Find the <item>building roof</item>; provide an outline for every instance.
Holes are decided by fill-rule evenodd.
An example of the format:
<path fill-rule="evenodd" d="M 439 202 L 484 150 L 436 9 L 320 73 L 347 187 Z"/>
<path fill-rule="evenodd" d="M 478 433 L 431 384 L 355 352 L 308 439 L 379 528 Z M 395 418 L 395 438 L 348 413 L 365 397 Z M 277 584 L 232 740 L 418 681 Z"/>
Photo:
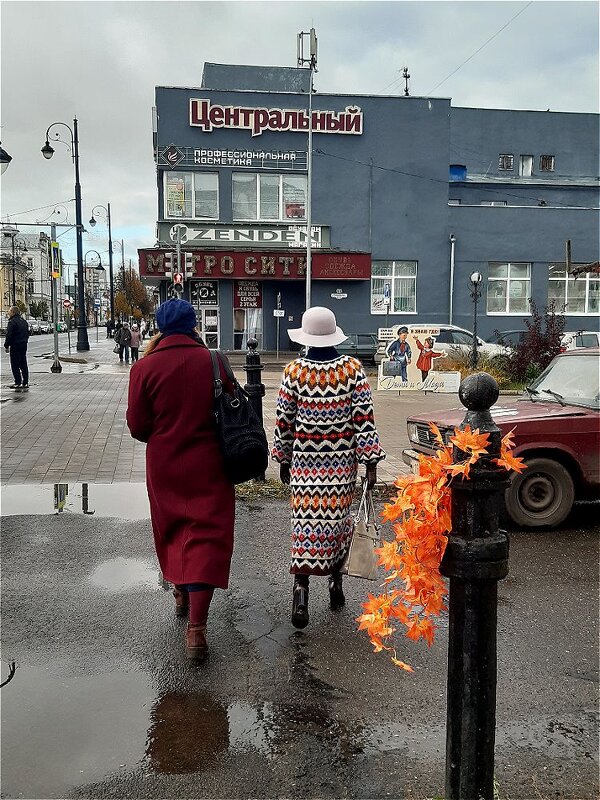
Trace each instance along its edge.
<path fill-rule="evenodd" d="M 307 68 L 289 67 L 236 65 L 208 63 L 204 65 L 201 88 L 215 90 L 273 92 L 288 92 L 309 93 L 310 72 Z"/>

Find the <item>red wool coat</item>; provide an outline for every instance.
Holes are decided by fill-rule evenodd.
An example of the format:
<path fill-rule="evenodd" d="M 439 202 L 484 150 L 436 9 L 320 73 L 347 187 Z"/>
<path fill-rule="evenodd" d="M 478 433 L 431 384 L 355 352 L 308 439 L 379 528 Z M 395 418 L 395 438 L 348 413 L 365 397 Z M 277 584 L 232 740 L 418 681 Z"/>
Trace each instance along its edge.
<path fill-rule="evenodd" d="M 156 551 L 164 578 L 174 584 L 207 583 L 220 588 L 227 588 L 232 554 L 235 507 L 234 487 L 226 478 L 215 428 L 212 362 L 208 349 L 185 335 L 174 334 L 161 341 L 152 352 L 131 367 L 127 423 L 133 437 L 147 443 L 146 458 L 147 484 Z M 220 378 L 227 384 L 223 371 Z"/>

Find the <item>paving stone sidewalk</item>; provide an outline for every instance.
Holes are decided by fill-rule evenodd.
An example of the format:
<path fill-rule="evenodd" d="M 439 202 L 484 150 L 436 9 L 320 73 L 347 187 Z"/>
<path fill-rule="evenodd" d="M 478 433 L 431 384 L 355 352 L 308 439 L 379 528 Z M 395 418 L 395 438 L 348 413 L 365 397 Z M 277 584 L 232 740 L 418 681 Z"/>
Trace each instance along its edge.
<path fill-rule="evenodd" d="M 49 372 L 51 360 L 30 354 L 30 389 L 28 393 L 15 393 L 7 387 L 12 381 L 6 357 L 2 358 L 1 389 L 2 422 L 1 451 L 1 480 L 3 484 L 73 482 L 115 483 L 145 481 L 145 445 L 132 439 L 125 422 L 129 366 L 120 365 L 112 350 L 112 341 L 104 339 L 97 344 L 90 339 L 91 350 L 80 355 L 73 350 L 72 356 L 87 363 L 63 362 L 63 372 L 56 376 Z M 373 391 L 376 420 L 387 458 L 379 467 L 379 480 L 389 483 L 408 468 L 402 463 L 402 451 L 408 444 L 406 433 L 406 417 L 419 411 L 429 411 L 458 406 L 456 395 L 399 394 Z M 265 427 L 270 438 L 274 426 L 276 397 L 282 366 L 289 355 L 281 354 L 280 365 L 267 353 L 264 358 L 266 366 L 262 374 L 267 391 L 263 403 Z M 243 359 L 237 355 L 232 360 L 240 381 L 245 383 L 245 374 L 241 366 Z M 266 477 L 278 477 L 278 466 L 271 463 Z M 371 377 L 372 386 L 376 385 L 376 377 Z M 61 360 L 64 349 L 61 342 Z"/>

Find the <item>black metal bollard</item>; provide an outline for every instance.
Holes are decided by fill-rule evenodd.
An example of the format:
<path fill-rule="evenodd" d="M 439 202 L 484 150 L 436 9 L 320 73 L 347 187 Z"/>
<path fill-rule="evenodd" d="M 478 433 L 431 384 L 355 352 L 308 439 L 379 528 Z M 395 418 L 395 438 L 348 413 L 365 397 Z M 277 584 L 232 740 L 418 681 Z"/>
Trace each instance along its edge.
<path fill-rule="evenodd" d="M 458 396 L 468 411 L 460 428 L 470 425 L 471 429 L 490 434 L 488 452 L 472 467 L 469 481 L 459 477 L 452 479 L 452 529 L 440 569 L 441 573 L 450 579 L 446 754 L 446 800 L 493 800 L 497 664 L 496 640 L 497 626 L 497 582 L 508 574 L 508 540 L 505 532 L 499 530 L 499 513 L 502 494 L 508 483 L 506 471 L 491 462 L 500 454 L 501 433 L 488 411 L 500 395 L 495 380 L 486 373 L 479 373 L 462 380 Z"/>
<path fill-rule="evenodd" d="M 265 387 L 261 380 L 261 373 L 264 368 L 260 361 L 260 354 L 257 352 L 258 342 L 255 338 L 249 338 L 247 342 L 246 364 L 244 368 L 246 372 L 246 383 L 244 388 L 248 395 L 250 400 L 264 427 L 262 399 L 265 395 Z M 266 480 L 264 472 L 258 479 L 262 481 Z"/>

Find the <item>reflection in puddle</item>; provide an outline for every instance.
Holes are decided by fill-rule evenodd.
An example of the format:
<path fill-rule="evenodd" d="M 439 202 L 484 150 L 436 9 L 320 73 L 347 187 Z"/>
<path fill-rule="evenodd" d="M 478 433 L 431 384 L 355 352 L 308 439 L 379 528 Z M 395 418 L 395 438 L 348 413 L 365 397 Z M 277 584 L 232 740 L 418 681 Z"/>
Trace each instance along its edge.
<path fill-rule="evenodd" d="M 117 557 L 103 562 L 96 567 L 89 576 L 89 580 L 94 586 L 118 593 L 146 587 L 158 588 L 157 583 L 157 567 L 150 561 L 131 558 Z"/>
<path fill-rule="evenodd" d="M 100 780 L 107 775 L 124 768 L 130 769 L 143 758 L 145 737 L 148 725 L 148 708 L 153 694 L 149 677 L 143 672 L 116 672 L 77 677 L 50 673 L 46 668 L 19 666 L 15 679 L 2 690 L 2 796 L 35 798 L 66 797 L 67 791 L 73 787 Z"/>
<path fill-rule="evenodd" d="M 6 485 L 1 488 L 2 516 L 58 514 L 64 513 L 102 516 L 131 520 L 150 519 L 150 513 L 146 485 L 142 483 L 118 483 L 106 484 L 84 483 L 59 483 L 49 484 Z"/>

